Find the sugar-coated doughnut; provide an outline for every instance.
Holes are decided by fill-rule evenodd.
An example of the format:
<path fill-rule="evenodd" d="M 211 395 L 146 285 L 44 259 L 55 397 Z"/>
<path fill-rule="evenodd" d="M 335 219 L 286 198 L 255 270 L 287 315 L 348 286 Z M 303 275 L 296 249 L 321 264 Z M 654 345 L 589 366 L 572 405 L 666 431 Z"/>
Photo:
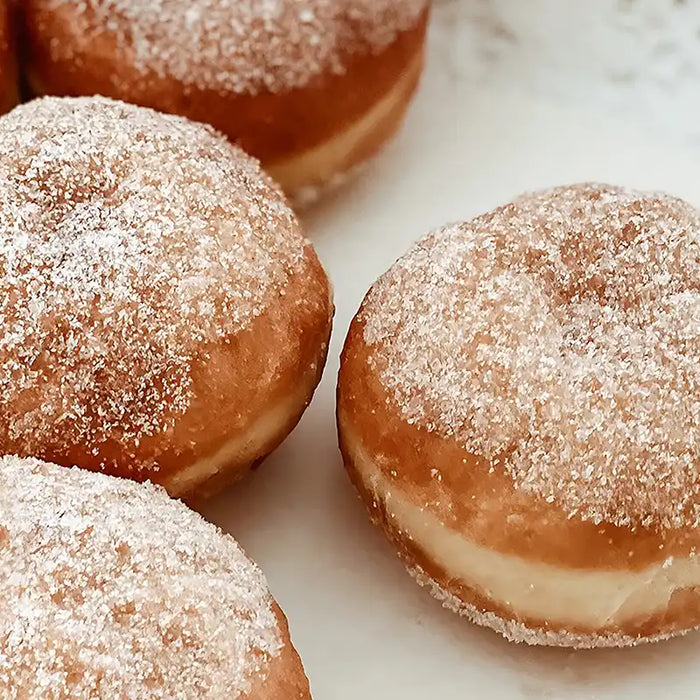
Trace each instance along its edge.
<path fill-rule="evenodd" d="M 155 486 L 16 457 L 1 457 L 0 464 L 0 574 L 4 601 L 0 609 L 0 691 L 5 698 L 79 699 L 106 698 L 289 700 L 310 698 L 308 683 L 300 660 L 290 640 L 286 619 L 268 590 L 264 576 L 231 538 Z"/>
<path fill-rule="evenodd" d="M 249 157 L 207 126 L 102 98 L 45 98 L 19 107 L 0 119 L 0 453 L 28 456 L 163 484 L 172 495 L 198 499 L 236 478 L 268 453 L 288 434 L 309 402 L 324 365 L 332 313 L 328 279 L 280 191 Z"/>
<path fill-rule="evenodd" d="M 257 157 L 290 194 L 303 199 L 378 150 L 399 125 L 421 74 L 429 0 L 281 0 L 273 3 L 256 0 L 165 0 L 153 2 L 138 0 L 24 0 L 27 77 L 36 94 L 90 95 L 101 94 L 210 123 Z"/>
<path fill-rule="evenodd" d="M 578 647 L 630 645 L 672 636 L 700 625 L 700 337 L 700 215 L 694 207 L 670 196 L 586 183 L 527 195 L 472 221 L 438 229 L 417 244 L 373 286 L 353 322 L 344 349 L 338 387 L 338 422 L 345 465 L 368 507 L 420 582 L 429 585 L 445 605 L 517 642 Z"/>
<path fill-rule="evenodd" d="M 10 13 L 10 6 L 8 0 L 0 0 L 0 113 L 4 113 L 16 105 L 19 99 L 18 90 L 18 83 L 14 41 Z"/>

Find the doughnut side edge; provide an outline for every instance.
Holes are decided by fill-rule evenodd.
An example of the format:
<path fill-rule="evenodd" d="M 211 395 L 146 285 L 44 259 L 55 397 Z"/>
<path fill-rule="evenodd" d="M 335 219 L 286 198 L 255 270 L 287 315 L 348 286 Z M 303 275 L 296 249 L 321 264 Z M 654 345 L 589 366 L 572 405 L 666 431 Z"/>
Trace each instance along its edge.
<path fill-rule="evenodd" d="M 586 576 L 602 574 L 604 585 L 616 582 L 609 575 L 628 575 L 639 581 L 650 572 L 655 576 L 663 576 L 668 562 L 677 554 L 681 568 L 670 574 L 680 577 L 682 585 L 669 590 L 667 602 L 645 612 L 601 625 L 583 624 L 579 621 L 526 613 L 492 595 L 484 585 L 475 585 L 466 578 L 461 579 L 423 546 L 425 523 L 413 520 L 414 530 L 401 519 L 407 512 L 400 501 L 404 499 L 422 512 L 430 499 L 440 497 L 426 481 L 434 466 L 412 464 L 408 475 L 402 474 L 388 482 L 383 477 L 396 475 L 413 443 L 412 436 L 419 428 L 406 422 L 368 366 L 361 321 L 356 317 L 353 321 L 343 350 L 337 388 L 337 421 L 339 445 L 346 471 L 368 512 L 371 521 L 382 530 L 411 575 L 447 608 L 482 626 L 491 628 L 511 641 L 537 645 L 581 648 L 630 646 L 667 639 L 700 627 L 700 587 L 697 583 L 693 532 L 658 534 L 604 526 L 600 531 L 590 523 L 572 521 L 558 513 L 560 522 L 549 523 L 540 534 L 549 535 L 568 522 L 569 529 L 558 547 L 569 546 L 570 538 L 582 535 L 585 555 L 590 556 L 592 548 L 614 543 L 601 561 L 594 565 L 594 559 L 562 562 L 557 566 L 537 560 L 537 552 L 546 553 L 547 540 L 538 542 L 534 552 L 525 550 L 527 559 L 517 562 L 517 547 L 527 539 L 510 541 L 507 549 L 497 537 L 495 545 L 508 551 L 486 551 L 507 558 L 498 563 L 503 577 L 509 577 L 509 570 L 502 568 L 504 563 L 544 565 L 550 575 L 560 571 L 580 580 L 584 587 L 597 580 Z M 455 522 L 445 523 L 449 516 L 439 524 L 443 531 L 456 534 L 466 541 L 463 523 L 452 533 Z M 632 588 L 628 598 L 612 609 L 614 613 L 636 603 L 636 592 Z M 638 560 L 628 564 L 628 547 L 639 545 Z M 391 444 L 401 444 L 403 454 L 391 454 Z M 463 497 L 469 501 L 469 494 L 451 493 L 453 503 Z M 490 549 L 482 534 L 479 550 Z M 438 486 L 442 496 L 449 487 L 443 483 Z M 541 506 L 532 498 L 533 514 Z M 510 494 L 500 493 L 507 505 Z M 682 584 L 683 576 L 691 580 L 687 586 Z M 367 469 L 368 462 L 377 470 L 373 473 Z M 469 567 L 469 562 L 462 562 L 462 570 Z M 396 434 L 384 440 L 391 430 Z M 427 442 L 424 449 L 436 444 Z M 440 461 L 439 468 L 449 465 Z"/>

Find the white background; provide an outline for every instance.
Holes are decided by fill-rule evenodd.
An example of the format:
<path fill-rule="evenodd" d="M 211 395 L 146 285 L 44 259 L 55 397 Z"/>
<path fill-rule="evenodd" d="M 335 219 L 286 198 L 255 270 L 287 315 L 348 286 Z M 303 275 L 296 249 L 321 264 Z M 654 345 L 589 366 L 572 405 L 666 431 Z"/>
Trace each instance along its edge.
<path fill-rule="evenodd" d="M 334 390 L 340 349 L 349 323 L 369 285 L 418 237 L 445 221 L 468 218 L 504 202 L 522 191 L 575 181 L 595 180 L 670 191 L 697 203 L 700 199 L 700 2 L 630 0 L 442 0 L 435 12 L 426 76 L 403 132 L 360 178 L 305 215 L 304 223 L 334 284 L 337 314 L 327 370 L 315 399 L 297 430 L 251 479 L 210 503 L 205 514 L 233 534 L 265 570 L 272 590 L 290 619 L 293 639 L 303 659 L 316 700 L 504 698 L 700 698 L 700 635 L 636 649 L 586 652 L 518 647 L 445 611 L 405 573 L 388 544 L 371 526 L 343 471 L 337 450 L 334 422 Z"/>

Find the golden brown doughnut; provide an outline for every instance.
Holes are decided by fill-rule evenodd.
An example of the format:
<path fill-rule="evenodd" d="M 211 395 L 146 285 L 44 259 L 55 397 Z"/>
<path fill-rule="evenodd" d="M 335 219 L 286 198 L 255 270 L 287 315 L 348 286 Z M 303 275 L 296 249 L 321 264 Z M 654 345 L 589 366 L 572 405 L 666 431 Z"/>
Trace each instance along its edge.
<path fill-rule="evenodd" d="M 285 0 L 272 4 L 249 0 L 171 0 L 155 3 L 138 0 L 24 0 L 28 80 L 36 94 L 87 95 L 102 94 L 212 124 L 261 161 L 287 192 L 302 200 L 377 151 L 400 124 L 421 73 L 429 0 Z"/>
<path fill-rule="evenodd" d="M 4 113 L 16 105 L 19 99 L 18 90 L 17 68 L 16 64 L 14 40 L 10 14 L 10 6 L 7 0 L 0 0 L 0 113 Z"/>
<path fill-rule="evenodd" d="M 0 611 L 0 693 L 7 698 L 110 698 L 284 700 L 303 700 L 311 697 L 302 664 L 290 640 L 286 619 L 269 592 L 264 576 L 232 539 L 154 486 L 15 457 L 1 457 L 0 462 L 0 576 L 4 599 Z"/>
<path fill-rule="evenodd" d="M 412 572 L 449 607 L 515 641 L 572 647 L 619 646 L 669 637 L 700 625 L 700 478 L 700 214 L 687 203 L 663 194 L 636 192 L 604 185 L 584 184 L 530 194 L 467 223 L 443 227 L 422 240 L 372 287 L 352 324 L 343 352 L 338 389 L 338 425 L 344 463 L 376 522 L 380 524 Z"/>
<path fill-rule="evenodd" d="M 200 498 L 238 477 L 268 453 L 290 432 L 309 402 L 324 366 L 332 314 L 328 279 L 283 195 L 253 160 L 207 126 L 102 98 L 46 98 L 18 107 L 0 120 L 0 451 L 160 483 L 175 496 Z"/>

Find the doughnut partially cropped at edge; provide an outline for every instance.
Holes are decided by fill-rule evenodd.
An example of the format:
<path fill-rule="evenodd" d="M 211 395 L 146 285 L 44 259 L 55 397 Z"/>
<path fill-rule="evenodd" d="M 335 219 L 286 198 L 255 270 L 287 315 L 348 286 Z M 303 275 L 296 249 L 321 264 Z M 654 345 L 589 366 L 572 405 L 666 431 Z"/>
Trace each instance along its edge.
<path fill-rule="evenodd" d="M 338 387 L 338 427 L 345 466 L 373 517 L 394 544 L 411 572 L 450 608 L 519 642 L 573 647 L 622 646 L 671 637 L 700 625 L 700 217 L 693 206 L 664 194 L 637 192 L 605 185 L 582 184 L 527 195 L 469 222 L 441 228 L 420 241 L 372 287 L 352 324 L 343 352 Z"/>
<path fill-rule="evenodd" d="M 376 152 L 399 127 L 422 72 L 424 47 L 430 0 L 281 0 L 272 3 L 253 0 L 166 0 L 157 3 L 138 0 L 25 0 L 23 7 L 26 43 L 25 60 L 28 82 L 36 94 L 77 95 L 101 94 L 210 123 L 259 159 L 289 194 L 302 203 Z"/>
<path fill-rule="evenodd" d="M 286 619 L 270 594 L 263 574 L 247 557 L 234 540 L 155 486 L 16 457 L 1 457 L 0 462 L 0 572 L 4 603 L 0 607 L 0 693 L 7 698 L 41 698 L 45 700 L 103 698 L 286 700 L 303 700 L 311 697 L 302 664 L 290 640 Z"/>
<path fill-rule="evenodd" d="M 19 100 L 19 93 L 17 67 L 15 52 L 15 41 L 9 0 L 0 0 L 0 114 L 6 112 L 17 104 Z"/>
<path fill-rule="evenodd" d="M 327 276 L 283 195 L 253 160 L 212 129 L 181 118 L 101 98 L 46 98 L 20 106 L 0 119 L 0 451 L 162 484 L 173 495 L 198 500 L 241 476 L 279 444 L 294 427 L 310 400 L 324 366 L 333 310 Z"/>

